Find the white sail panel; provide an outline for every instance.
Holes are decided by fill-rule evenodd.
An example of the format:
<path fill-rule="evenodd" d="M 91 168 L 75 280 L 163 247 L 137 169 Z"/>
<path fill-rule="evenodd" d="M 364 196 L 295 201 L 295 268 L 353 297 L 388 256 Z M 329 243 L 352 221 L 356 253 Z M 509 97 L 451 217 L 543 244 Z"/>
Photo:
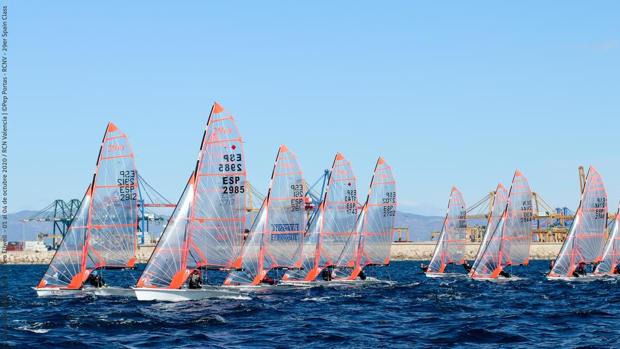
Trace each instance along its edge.
<path fill-rule="evenodd" d="M 583 263 L 589 264 L 599 262 L 601 259 L 605 242 L 605 236 L 607 220 L 607 196 L 604 184 L 601 175 L 592 167 L 590 167 L 586 180 L 579 207 L 576 213 L 568 235 L 549 275 L 551 277 L 572 277 L 575 270 L 578 264 Z"/>
<path fill-rule="evenodd" d="M 85 271 L 84 245 L 86 238 L 88 219 L 88 213 L 91 203 L 90 185 L 76 214 L 51 261 L 45 274 L 38 285 L 39 288 L 46 287 L 62 287 L 72 289 L 79 289 L 86 278 Z"/>
<path fill-rule="evenodd" d="M 462 264 L 464 261 L 467 222 L 466 221 L 466 206 L 461 192 L 454 186 L 451 191 L 447 212 L 439 239 L 427 271 L 431 273 L 443 273 L 448 264 Z"/>

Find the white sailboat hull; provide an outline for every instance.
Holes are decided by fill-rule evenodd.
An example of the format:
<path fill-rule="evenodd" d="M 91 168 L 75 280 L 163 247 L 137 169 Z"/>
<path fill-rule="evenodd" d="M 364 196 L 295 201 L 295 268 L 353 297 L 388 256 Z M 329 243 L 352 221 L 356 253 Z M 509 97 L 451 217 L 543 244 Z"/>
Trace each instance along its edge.
<path fill-rule="evenodd" d="M 200 289 L 166 289 L 144 288 L 134 288 L 133 290 L 137 299 L 140 301 L 157 301 L 176 302 L 196 300 L 212 298 L 238 298 L 242 296 L 238 289 L 234 289 L 214 286 L 212 287 L 204 287 Z"/>
<path fill-rule="evenodd" d="M 81 297 L 86 295 L 86 293 L 79 289 L 66 289 L 58 287 L 46 287 L 42 288 L 32 287 L 32 289 L 36 291 L 38 297 Z"/>
<path fill-rule="evenodd" d="M 87 288 L 83 289 L 84 292 L 92 294 L 96 296 L 111 297 L 135 297 L 135 293 L 133 289 L 129 288 L 113 287 L 106 286 L 99 288 Z"/>
<path fill-rule="evenodd" d="M 468 276 L 466 275 L 468 274 L 458 273 L 440 273 L 430 272 L 426 272 L 425 275 L 426 277 L 431 278 L 460 278 Z"/>

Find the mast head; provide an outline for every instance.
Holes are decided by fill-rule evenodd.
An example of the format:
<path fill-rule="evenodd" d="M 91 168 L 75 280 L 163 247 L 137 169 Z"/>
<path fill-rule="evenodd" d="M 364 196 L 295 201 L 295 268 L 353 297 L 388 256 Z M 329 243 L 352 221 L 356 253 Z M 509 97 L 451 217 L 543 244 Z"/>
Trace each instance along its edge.
<path fill-rule="evenodd" d="M 223 112 L 224 110 L 224 109 L 218 102 L 214 102 L 212 112 L 213 114 L 217 114 Z"/>
<path fill-rule="evenodd" d="M 109 122 L 107 126 L 107 132 L 114 132 L 118 130 L 117 126 L 112 122 Z"/>
<path fill-rule="evenodd" d="M 280 146 L 279 151 L 279 152 L 283 153 L 281 152 L 287 152 L 289 151 L 286 145 L 285 146 L 284 144 Z"/>
<path fill-rule="evenodd" d="M 337 161 L 340 161 L 345 159 L 343 155 L 342 154 L 338 152 L 335 157 L 336 162 Z"/>
<path fill-rule="evenodd" d="M 377 165 L 383 165 L 385 162 L 385 160 L 381 157 L 379 157 L 377 161 Z"/>
<path fill-rule="evenodd" d="M 517 177 L 522 176 L 522 174 L 520 170 L 518 168 L 515 172 L 514 176 Z"/>

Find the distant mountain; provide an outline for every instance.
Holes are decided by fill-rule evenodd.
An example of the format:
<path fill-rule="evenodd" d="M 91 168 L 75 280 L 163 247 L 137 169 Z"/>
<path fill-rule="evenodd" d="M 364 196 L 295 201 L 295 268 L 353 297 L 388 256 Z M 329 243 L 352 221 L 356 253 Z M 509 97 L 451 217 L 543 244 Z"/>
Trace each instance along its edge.
<path fill-rule="evenodd" d="M 431 239 L 431 233 L 434 231 L 439 231 L 443 225 L 444 217 L 436 216 L 426 216 L 398 211 L 396 217 L 395 227 L 400 228 L 409 228 L 410 234 L 410 239 L 413 241 L 427 241 Z"/>
<path fill-rule="evenodd" d="M 36 240 L 38 232 L 51 233 L 54 225 L 50 222 L 22 222 L 21 220 L 34 216 L 38 211 L 25 210 L 14 213 L 8 215 L 8 241 Z M 416 241 L 423 241 L 430 240 L 431 232 L 440 230 L 443 223 L 443 217 L 435 216 L 427 216 L 397 211 L 395 227 L 407 227 L 411 233 L 411 240 Z M 151 233 L 156 236 L 161 233 L 162 225 L 151 223 L 150 228 Z"/>

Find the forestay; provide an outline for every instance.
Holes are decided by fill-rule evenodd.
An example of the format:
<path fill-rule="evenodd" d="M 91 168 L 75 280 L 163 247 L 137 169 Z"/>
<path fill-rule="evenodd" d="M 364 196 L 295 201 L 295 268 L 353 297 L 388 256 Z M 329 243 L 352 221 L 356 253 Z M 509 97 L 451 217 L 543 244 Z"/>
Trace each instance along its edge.
<path fill-rule="evenodd" d="M 605 241 L 605 237 L 607 222 L 607 196 L 604 184 L 601 175 L 592 167 L 590 167 L 582 194 L 579 206 L 577 210 L 567 238 L 564 243 L 549 275 L 551 277 L 572 277 L 577 265 L 583 262 L 587 264 L 601 261 Z"/>
<path fill-rule="evenodd" d="M 215 103 L 212 108 L 202 140 L 196 166 L 166 227 L 151 258 L 138 282 L 138 287 L 153 287 L 177 289 L 183 286 L 192 270 L 199 268 L 213 268 L 220 269 L 233 268 L 240 265 L 239 258 L 242 244 L 246 218 L 245 196 L 246 192 L 246 170 L 242 139 L 232 116 L 225 112 L 219 104 Z"/>

